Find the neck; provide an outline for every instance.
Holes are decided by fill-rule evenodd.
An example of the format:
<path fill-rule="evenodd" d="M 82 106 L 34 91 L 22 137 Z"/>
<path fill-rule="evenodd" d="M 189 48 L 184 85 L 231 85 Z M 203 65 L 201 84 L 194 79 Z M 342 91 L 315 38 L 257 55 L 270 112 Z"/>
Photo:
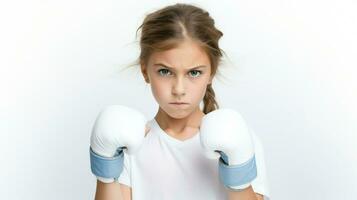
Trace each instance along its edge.
<path fill-rule="evenodd" d="M 198 108 L 189 115 L 187 117 L 178 119 L 174 118 L 173 118 L 160 108 L 159 109 L 158 113 L 156 114 L 155 118 L 157 122 L 163 130 L 170 130 L 174 132 L 175 133 L 181 133 L 188 129 L 198 129 L 200 126 L 202 117 L 204 116 L 204 113 Z"/>

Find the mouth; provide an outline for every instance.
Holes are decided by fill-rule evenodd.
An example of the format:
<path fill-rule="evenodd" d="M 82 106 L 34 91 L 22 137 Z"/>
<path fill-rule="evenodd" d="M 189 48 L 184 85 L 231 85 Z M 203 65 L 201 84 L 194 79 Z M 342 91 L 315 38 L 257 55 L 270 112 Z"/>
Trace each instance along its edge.
<path fill-rule="evenodd" d="M 180 105 L 188 104 L 189 103 L 183 102 L 172 102 L 169 104 Z"/>

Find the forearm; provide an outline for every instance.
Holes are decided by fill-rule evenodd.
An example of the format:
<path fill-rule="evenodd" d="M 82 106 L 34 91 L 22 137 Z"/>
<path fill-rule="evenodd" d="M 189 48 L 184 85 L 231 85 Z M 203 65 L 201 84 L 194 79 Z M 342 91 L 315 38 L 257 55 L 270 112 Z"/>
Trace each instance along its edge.
<path fill-rule="evenodd" d="M 256 195 L 252 187 L 253 186 L 249 186 L 249 187 L 243 190 L 239 191 L 229 190 L 231 189 L 226 189 L 228 193 L 228 200 L 258 200 Z"/>
<path fill-rule="evenodd" d="M 111 183 L 104 183 L 98 180 L 97 181 L 97 185 L 95 197 L 95 200 L 123 200 L 121 189 L 119 183 L 115 182 Z"/>

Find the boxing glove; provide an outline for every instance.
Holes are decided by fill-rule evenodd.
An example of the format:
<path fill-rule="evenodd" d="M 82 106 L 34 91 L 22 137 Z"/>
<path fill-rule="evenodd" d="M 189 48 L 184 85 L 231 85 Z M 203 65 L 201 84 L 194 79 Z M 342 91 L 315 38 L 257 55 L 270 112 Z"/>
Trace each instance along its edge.
<path fill-rule="evenodd" d="M 99 114 L 94 123 L 90 140 L 90 158 L 91 170 L 94 175 L 96 175 L 97 179 L 105 183 L 110 183 L 116 180 L 120 175 L 123 169 L 124 159 L 124 149 L 129 155 L 133 155 L 140 147 L 146 134 L 145 131 L 147 121 L 144 115 L 135 109 L 120 105 L 112 105 L 107 107 L 101 112 Z"/>
<path fill-rule="evenodd" d="M 218 168 L 220 181 L 228 188 L 234 190 L 241 190 L 249 187 L 252 181 L 256 178 L 257 174 L 253 138 L 248 128 L 247 124 L 239 112 L 232 109 L 222 108 L 213 111 L 205 115 L 202 119 L 200 127 L 200 142 L 207 158 L 214 159 L 219 159 L 219 163 Z"/>

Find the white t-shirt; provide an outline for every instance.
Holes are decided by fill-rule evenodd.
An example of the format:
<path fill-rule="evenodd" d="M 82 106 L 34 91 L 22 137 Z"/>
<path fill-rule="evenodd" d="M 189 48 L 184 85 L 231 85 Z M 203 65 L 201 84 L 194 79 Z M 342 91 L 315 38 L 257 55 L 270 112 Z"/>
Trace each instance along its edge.
<path fill-rule="evenodd" d="M 209 200 L 219 200 L 228 199 L 227 194 L 227 190 L 219 180 L 218 169 L 218 160 L 212 160 L 205 157 L 199 139 L 199 132 L 194 136 L 183 141 L 177 139 L 169 135 L 161 129 L 154 117 L 148 124 L 151 128 L 142 145 L 135 155 L 128 155 L 124 150 L 124 164 L 123 171 L 119 177 L 118 182 L 131 187 L 133 200 Z M 257 169 L 257 177 L 252 183 L 252 187 L 255 192 L 264 195 L 265 200 L 270 198 L 266 173 L 263 148 L 260 140 L 251 129 L 253 137 Z"/>

